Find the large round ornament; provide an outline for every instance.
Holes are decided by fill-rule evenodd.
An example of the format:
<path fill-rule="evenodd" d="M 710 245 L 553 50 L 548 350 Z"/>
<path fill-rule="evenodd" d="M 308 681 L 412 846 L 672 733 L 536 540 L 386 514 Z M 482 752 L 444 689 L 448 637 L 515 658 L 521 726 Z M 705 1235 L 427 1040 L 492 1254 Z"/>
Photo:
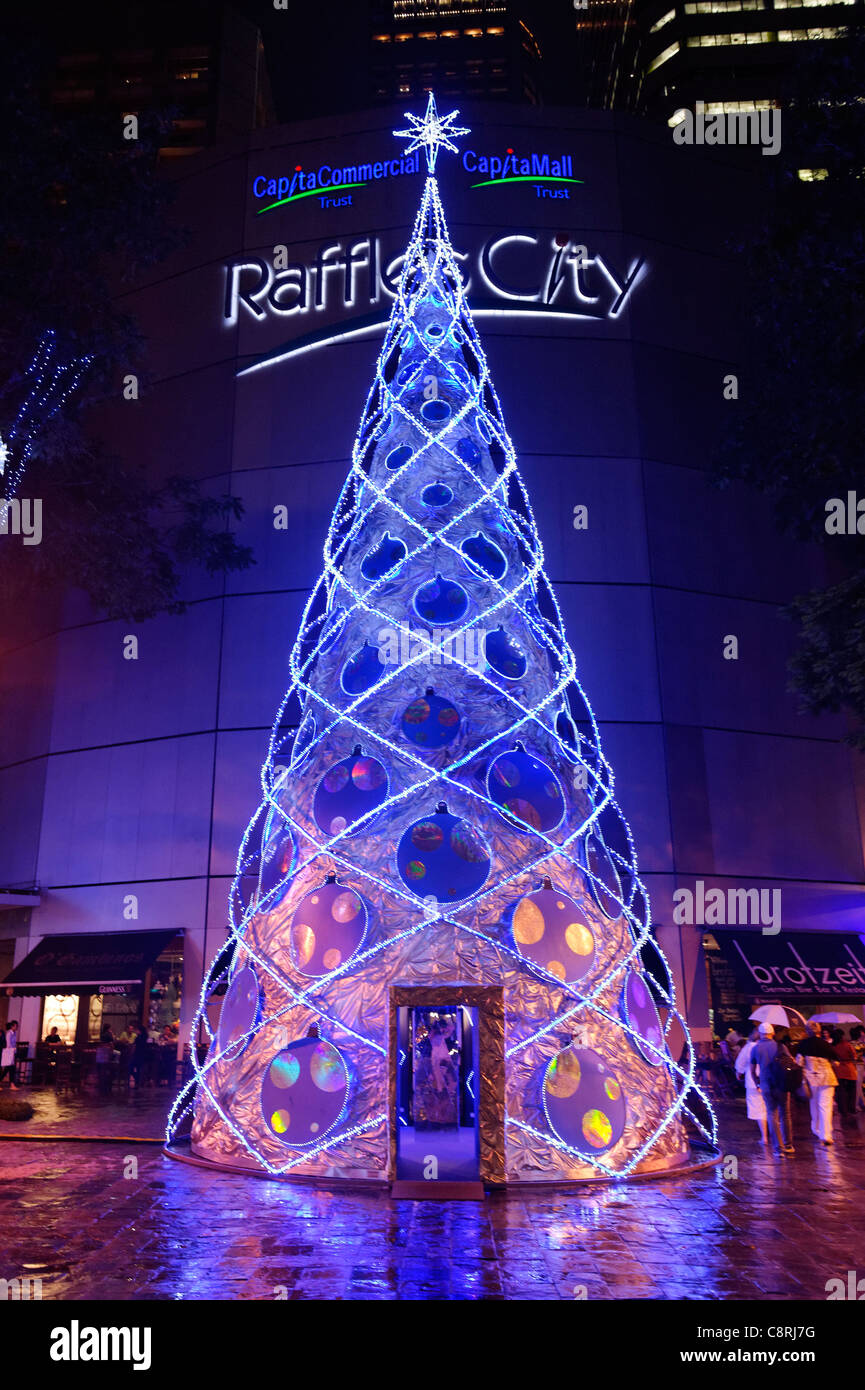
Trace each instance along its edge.
<path fill-rule="evenodd" d="M 565 983 L 574 984 L 586 977 L 591 971 L 595 960 L 596 941 L 580 907 L 574 900 L 551 887 L 545 887 L 520 899 L 514 910 L 511 925 L 518 952 Z"/>
<path fill-rule="evenodd" d="M 341 678 L 342 689 L 349 695 L 359 695 L 373 686 L 384 676 L 386 669 L 381 660 L 378 648 L 366 642 L 363 646 L 356 650 L 344 667 Z"/>
<path fill-rule="evenodd" d="M 263 834 L 259 880 L 259 901 L 275 890 L 273 898 L 267 904 L 268 911 L 278 903 L 288 885 L 295 858 L 295 848 L 293 838 L 282 816 L 272 808 L 267 817 Z"/>
<path fill-rule="evenodd" d="M 316 733 L 316 720 L 311 711 L 307 711 L 302 719 L 294 737 L 291 747 L 291 754 L 290 767 L 292 771 L 296 770 L 308 756 Z"/>
<path fill-rule="evenodd" d="M 519 744 L 515 749 L 498 755 L 491 763 L 487 777 L 488 794 L 509 820 L 543 833 L 555 828 L 562 820 L 565 809 L 563 793 L 556 776 L 546 764 L 528 754 Z"/>
<path fill-rule="evenodd" d="M 592 1159 L 614 1147 L 624 1132 L 627 1116 L 627 1106 L 620 1082 L 613 1071 L 595 1051 L 577 1048 L 573 1045 L 566 1048 L 549 1062 L 544 1078 L 543 1095 L 544 1109 L 551 1128 L 564 1143 L 588 1159 Z"/>
<path fill-rule="evenodd" d="M 518 643 L 514 640 L 500 627 L 487 635 L 485 643 L 485 654 L 488 667 L 504 678 L 510 680 L 518 679 L 524 675 L 527 668 L 527 658 Z"/>
<path fill-rule="evenodd" d="M 329 1042 L 313 1037 L 291 1043 L 276 1055 L 265 1073 L 261 1091 L 261 1102 L 264 1119 L 271 1133 L 291 1147 L 304 1148 L 317 1144 L 340 1120 L 347 1102 L 349 1083 L 348 1069 L 340 1052 Z"/>
<path fill-rule="evenodd" d="M 660 1016 L 649 989 L 641 974 L 635 971 L 628 971 L 622 994 L 621 1009 L 625 1022 L 638 1036 L 627 1035 L 632 1046 L 652 1066 L 663 1065 L 666 1050 Z"/>
<path fill-rule="evenodd" d="M 431 688 L 412 701 L 403 712 L 401 723 L 402 733 L 409 741 L 417 746 L 432 749 L 439 748 L 452 741 L 459 729 L 459 714 L 454 705 Z"/>
<path fill-rule="evenodd" d="M 460 548 L 469 569 L 482 577 L 490 577 L 497 580 L 501 579 L 507 571 L 507 559 L 498 546 L 479 532 L 463 540 Z"/>
<path fill-rule="evenodd" d="M 370 581 L 378 580 L 395 569 L 407 553 L 406 545 L 401 539 L 393 537 L 386 531 L 376 546 L 367 553 L 361 564 L 361 572 L 364 578 Z"/>
<path fill-rule="evenodd" d="M 434 578 L 419 587 L 414 596 L 414 607 L 417 614 L 423 621 L 435 624 L 456 622 L 464 616 L 468 606 L 468 596 L 463 588 L 454 581 L 445 578 L 437 573 Z"/>
<path fill-rule="evenodd" d="M 592 830 L 585 840 L 585 852 L 591 892 L 602 912 L 612 920 L 617 920 L 622 914 L 623 891 L 615 863 L 597 830 Z"/>
<path fill-rule="evenodd" d="M 367 912 L 363 900 L 355 891 L 334 881 L 327 882 L 306 895 L 301 901 L 292 917 L 289 930 L 289 946 L 292 963 L 303 975 L 320 977 L 328 974 L 350 959 L 361 947 L 367 931 Z"/>
<path fill-rule="evenodd" d="M 426 486 L 421 493 L 421 501 L 426 506 L 436 508 L 448 505 L 453 499 L 453 491 L 440 480 Z"/>
<path fill-rule="evenodd" d="M 608 852 L 613 860 L 622 891 L 622 902 L 625 907 L 630 907 L 636 890 L 637 876 L 634 847 L 629 830 L 617 805 L 613 802 L 608 802 L 602 810 L 597 822 L 598 831 Z"/>
<path fill-rule="evenodd" d="M 432 815 L 416 822 L 402 835 L 397 852 L 397 865 L 400 876 L 405 885 L 420 898 L 431 896 L 446 902 L 459 901 L 470 897 L 482 887 L 489 873 L 490 861 L 488 848 L 468 822 L 440 808 Z"/>
<path fill-rule="evenodd" d="M 251 1033 L 261 1018 L 261 996 L 257 978 L 254 969 L 248 964 L 241 967 L 232 978 L 223 1002 L 217 1036 L 219 1050 L 223 1055 L 246 1037 L 243 1047 L 237 1048 L 233 1055 L 238 1055 L 251 1039 L 245 1036 Z"/>
<path fill-rule="evenodd" d="M 387 798 L 389 787 L 387 773 L 383 764 L 373 757 L 363 756 L 359 747 L 351 756 L 332 765 L 318 784 L 313 801 L 313 815 L 318 826 L 324 834 L 335 835 L 349 827 L 362 816 L 380 806 Z M 366 822 L 362 828 L 366 832 L 370 823 Z"/>

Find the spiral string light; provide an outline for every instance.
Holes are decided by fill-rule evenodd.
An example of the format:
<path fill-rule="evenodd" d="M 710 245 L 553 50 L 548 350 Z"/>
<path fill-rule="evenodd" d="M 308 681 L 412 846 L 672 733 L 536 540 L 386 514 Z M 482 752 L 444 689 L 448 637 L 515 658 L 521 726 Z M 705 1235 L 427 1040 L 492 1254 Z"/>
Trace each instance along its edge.
<path fill-rule="evenodd" d="M 706 1141 L 716 1142 L 715 1115 L 696 1079 L 695 1051 L 675 1000 L 669 966 L 652 932 L 648 893 L 637 872 L 633 838 L 614 798 L 614 781 L 544 567 L 543 549 L 481 344 L 471 317 L 433 171 L 439 149 L 455 150 L 455 112 L 440 118 L 431 94 L 424 117 L 408 115 L 408 150 L 425 149 L 428 173 L 393 308 L 353 448 L 352 463 L 325 540 L 322 572 L 306 604 L 290 661 L 291 682 L 276 717 L 261 775 L 262 799 L 242 839 L 229 901 L 233 981 L 242 962 L 266 988 L 267 1007 L 223 1045 L 208 1021 L 207 1003 L 220 972 L 218 956 L 205 976 L 196 1017 L 209 1049 L 175 1102 L 167 1125 L 170 1140 L 194 1104 L 209 1106 L 247 1155 L 273 1175 L 288 1171 L 387 1123 L 386 1113 L 353 1124 L 350 1093 L 328 1132 L 277 1163 L 264 1152 L 253 1126 L 238 1122 L 220 1089 L 221 1066 L 240 1056 L 261 1031 L 300 1008 L 318 1023 L 318 1037 L 341 1036 L 384 1058 L 386 1037 L 363 1032 L 332 1006 L 332 987 L 421 937 L 452 925 L 542 984 L 559 1003 L 550 1018 L 508 1042 L 506 1063 L 588 1021 L 619 1031 L 666 1079 L 671 1094 L 646 1137 L 613 1165 L 568 1143 L 554 1128 L 544 1091 L 537 1125 L 508 1114 L 507 1128 L 619 1179 L 634 1171 L 673 1122 L 687 1114 Z M 524 954 L 501 923 L 501 903 L 548 879 L 565 862 L 600 906 L 613 895 L 615 919 L 626 923 L 627 943 L 585 989 Z M 261 926 L 281 904 L 293 903 L 329 873 L 356 885 L 369 909 L 396 912 L 408 925 L 396 930 L 375 929 L 374 939 L 302 985 L 260 945 Z M 469 864 L 485 842 L 470 835 L 495 823 L 518 824 L 522 853 L 449 903 L 422 891 L 423 854 L 400 866 L 397 828 L 412 845 L 419 826 L 429 839 L 455 804 Z M 456 706 L 456 688 L 477 713 L 462 751 L 439 755 L 394 734 L 383 713 L 410 692 L 445 681 Z M 520 802 L 498 801 L 476 768 L 496 765 L 504 749 L 551 748 L 553 761 L 574 779 L 567 791 L 541 762 L 564 806 L 558 822 L 545 824 Z M 310 812 L 309 767 L 342 767 L 352 745 L 388 773 L 384 795 L 323 827 Z M 612 990 L 636 973 L 667 1016 L 655 1040 L 609 1004 Z M 262 882 L 263 853 L 275 834 L 290 841 L 292 863 L 269 889 Z M 374 832 L 395 839 L 385 866 L 357 848 L 357 837 Z M 435 620 L 437 602 L 468 600 L 452 622 Z M 686 1039 L 682 1060 L 673 1060 L 667 1043 L 675 1020 Z M 397 634 L 398 660 L 381 662 L 381 632 Z M 618 826 L 618 843 L 603 829 Z"/>

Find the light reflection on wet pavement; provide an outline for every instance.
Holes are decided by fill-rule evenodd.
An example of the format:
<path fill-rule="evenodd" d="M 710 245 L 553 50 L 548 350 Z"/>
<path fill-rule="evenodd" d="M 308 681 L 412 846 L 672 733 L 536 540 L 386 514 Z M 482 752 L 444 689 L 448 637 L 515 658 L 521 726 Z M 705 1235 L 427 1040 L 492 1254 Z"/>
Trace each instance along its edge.
<path fill-rule="evenodd" d="M 865 1248 L 865 1124 L 837 1130 L 834 1149 L 815 1148 L 802 1108 L 798 1108 L 795 1158 L 764 1153 L 741 1103 L 721 1102 L 722 1150 L 738 1159 L 738 1178 L 717 1167 L 688 1177 L 614 1186 L 490 1193 L 484 1203 L 393 1202 L 385 1191 L 357 1189 L 330 1191 L 212 1172 L 169 1160 L 155 1144 L 0 1142 L 0 1278 L 40 1277 L 45 1299 L 525 1299 L 597 1298 L 726 1299 L 826 1299 L 825 1282 L 861 1265 Z M 35 1092 L 38 1114 L 27 1127 L 37 1133 L 159 1134 L 166 1093 L 98 1105 L 91 1097 L 67 1100 Z M 138 1177 L 127 1177 L 130 1156 L 138 1160 Z"/>

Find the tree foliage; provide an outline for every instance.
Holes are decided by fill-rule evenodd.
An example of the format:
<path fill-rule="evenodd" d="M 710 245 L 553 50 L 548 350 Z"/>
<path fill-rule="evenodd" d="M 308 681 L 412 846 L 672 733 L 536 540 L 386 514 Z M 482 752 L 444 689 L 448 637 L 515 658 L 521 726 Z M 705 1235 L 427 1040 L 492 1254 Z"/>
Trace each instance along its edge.
<path fill-rule="evenodd" d="M 0 45 L 0 163 L 3 169 L 3 196 L 0 203 L 0 433 L 6 434 L 26 391 L 25 372 L 45 328 L 55 330 L 58 359 L 65 362 L 89 354 L 94 358 L 80 390 L 48 427 L 38 432 L 23 486 L 24 496 L 42 498 L 45 536 L 40 546 L 28 548 L 0 538 L 0 583 L 7 598 L 19 598 L 38 584 L 41 598 L 68 586 L 83 588 L 98 610 L 112 616 L 146 616 L 183 607 L 178 597 L 182 567 L 190 563 L 214 572 L 243 568 L 253 562 L 249 549 L 238 545 L 230 528 L 243 509 L 235 497 L 210 497 L 195 481 L 177 479 L 155 486 L 126 459 L 113 457 L 86 427 L 89 408 L 119 391 L 121 376 L 133 369 L 144 384 L 148 374 L 140 334 L 133 318 L 117 306 L 117 291 L 181 244 L 183 234 L 169 222 L 172 185 L 157 171 L 157 150 L 171 114 L 141 114 L 138 140 L 125 140 L 119 115 L 56 116 L 47 97 L 53 66 L 51 50 L 31 38 Z"/>

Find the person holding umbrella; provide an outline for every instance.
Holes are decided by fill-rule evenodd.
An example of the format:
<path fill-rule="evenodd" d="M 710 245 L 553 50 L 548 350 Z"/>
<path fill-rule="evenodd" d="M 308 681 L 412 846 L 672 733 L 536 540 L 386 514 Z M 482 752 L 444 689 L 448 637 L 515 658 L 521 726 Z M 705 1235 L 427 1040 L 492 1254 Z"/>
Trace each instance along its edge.
<path fill-rule="evenodd" d="M 835 1048 L 824 1040 L 821 1034 L 821 1024 L 815 1017 L 808 1021 L 808 1037 L 798 1044 L 797 1061 L 804 1069 L 806 1086 L 809 1092 L 812 1134 L 826 1146 L 833 1145 L 832 1128 L 834 1094 L 838 1081 L 833 1064 L 838 1060 Z"/>
<path fill-rule="evenodd" d="M 755 1082 L 759 1087 L 767 1113 L 767 1124 L 771 1120 L 773 1138 L 778 1150 L 785 1154 L 793 1154 L 792 1133 L 789 1094 L 778 1087 L 773 1066 L 780 1050 L 774 1036 L 774 1028 L 771 1023 L 761 1022 L 759 1026 L 759 1039 L 751 1052 L 750 1067 Z"/>

